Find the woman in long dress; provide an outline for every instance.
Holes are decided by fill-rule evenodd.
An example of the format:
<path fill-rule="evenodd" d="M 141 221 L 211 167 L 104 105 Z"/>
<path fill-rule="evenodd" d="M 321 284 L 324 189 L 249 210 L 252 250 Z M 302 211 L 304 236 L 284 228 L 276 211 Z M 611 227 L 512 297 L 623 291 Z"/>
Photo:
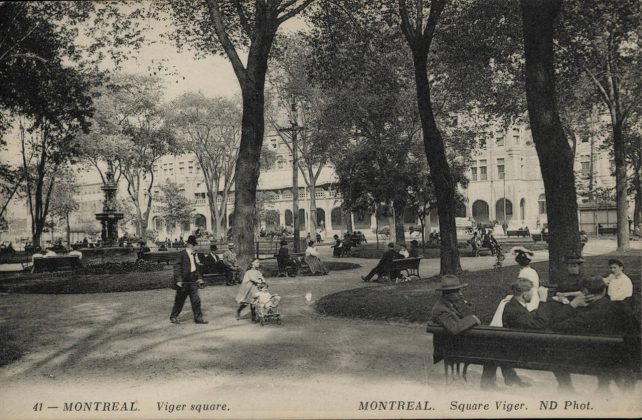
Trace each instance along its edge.
<path fill-rule="evenodd" d="M 250 304 L 252 321 L 256 321 L 256 312 L 253 304 L 252 304 L 254 297 L 259 291 L 257 287 L 258 283 L 266 283 L 262 274 L 259 270 L 260 264 L 259 259 L 254 259 L 246 271 L 238 292 L 236 296 L 236 300 L 239 306 L 236 312 L 236 320 L 240 319 L 241 311 Z"/>
<path fill-rule="evenodd" d="M 318 272 L 324 275 L 329 273 L 327 269 L 319 257 L 318 251 L 315 247 L 315 243 L 312 241 L 308 241 L 308 247 L 306 248 L 304 260 L 309 266 L 312 274 L 316 274 Z"/>

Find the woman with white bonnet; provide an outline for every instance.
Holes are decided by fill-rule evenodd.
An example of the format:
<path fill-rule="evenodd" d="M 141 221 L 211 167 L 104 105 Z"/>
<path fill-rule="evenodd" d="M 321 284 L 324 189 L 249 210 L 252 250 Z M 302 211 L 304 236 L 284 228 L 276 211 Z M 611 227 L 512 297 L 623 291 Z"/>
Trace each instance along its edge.
<path fill-rule="evenodd" d="M 521 268 L 517 276 L 516 277 L 530 280 L 533 284 L 533 290 L 531 302 L 528 303 L 526 307 L 529 311 L 533 311 L 538 308 L 540 301 L 539 292 L 540 282 L 538 273 L 529 265 L 534 255 L 533 252 L 524 247 L 516 247 L 511 250 L 515 255 L 515 259 Z"/>

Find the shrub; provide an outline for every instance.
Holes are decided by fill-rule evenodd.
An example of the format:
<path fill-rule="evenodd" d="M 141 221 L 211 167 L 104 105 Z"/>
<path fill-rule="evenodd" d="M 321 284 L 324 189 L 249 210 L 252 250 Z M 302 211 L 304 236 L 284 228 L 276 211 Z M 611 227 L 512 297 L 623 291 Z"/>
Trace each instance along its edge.
<path fill-rule="evenodd" d="M 164 264 L 139 260 L 135 262 L 110 262 L 99 264 L 85 266 L 75 272 L 79 275 L 95 274 L 93 275 L 108 274 L 121 274 L 135 272 L 149 272 L 162 271 L 164 268 Z"/>

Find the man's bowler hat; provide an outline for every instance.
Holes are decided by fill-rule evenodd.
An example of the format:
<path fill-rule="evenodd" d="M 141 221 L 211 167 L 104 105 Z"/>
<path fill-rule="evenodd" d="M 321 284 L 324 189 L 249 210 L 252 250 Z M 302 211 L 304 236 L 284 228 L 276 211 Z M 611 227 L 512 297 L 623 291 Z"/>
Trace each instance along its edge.
<path fill-rule="evenodd" d="M 198 245 L 195 235 L 190 235 L 187 240 L 187 244 L 193 245 L 194 246 Z"/>

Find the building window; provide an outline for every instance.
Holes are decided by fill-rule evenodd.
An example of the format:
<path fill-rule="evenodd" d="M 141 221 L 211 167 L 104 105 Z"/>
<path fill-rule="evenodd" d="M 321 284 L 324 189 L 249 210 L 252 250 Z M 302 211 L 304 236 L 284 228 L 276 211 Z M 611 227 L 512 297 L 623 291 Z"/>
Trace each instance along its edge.
<path fill-rule="evenodd" d="M 498 131 L 496 137 L 496 145 L 499 146 L 504 146 L 505 142 L 504 139 L 505 138 L 504 134 L 500 131 Z"/>
<path fill-rule="evenodd" d="M 542 215 L 546 214 L 546 201 L 545 194 L 540 194 L 538 200 L 538 202 L 539 214 Z"/>
<path fill-rule="evenodd" d="M 472 181 L 476 181 L 478 180 L 477 167 L 472 167 L 471 170 L 471 177 Z"/>
<path fill-rule="evenodd" d="M 179 162 L 178 164 L 179 170 L 179 174 L 184 174 L 185 168 L 185 162 Z"/>
<path fill-rule="evenodd" d="M 504 179 L 505 177 L 505 169 L 504 160 L 503 158 L 499 158 L 498 160 L 497 158 L 497 169 L 498 179 Z"/>
<path fill-rule="evenodd" d="M 581 157 L 580 164 L 581 168 L 580 168 L 582 176 L 589 176 L 591 167 L 590 169 L 591 164 L 589 155 L 582 155 Z"/>
<path fill-rule="evenodd" d="M 482 182 L 483 181 L 487 180 L 487 161 L 485 160 L 480 160 L 479 163 L 479 171 L 480 175 L 479 178 Z"/>
<path fill-rule="evenodd" d="M 188 164 L 188 172 L 189 174 L 193 174 L 193 161 L 189 161 Z"/>

